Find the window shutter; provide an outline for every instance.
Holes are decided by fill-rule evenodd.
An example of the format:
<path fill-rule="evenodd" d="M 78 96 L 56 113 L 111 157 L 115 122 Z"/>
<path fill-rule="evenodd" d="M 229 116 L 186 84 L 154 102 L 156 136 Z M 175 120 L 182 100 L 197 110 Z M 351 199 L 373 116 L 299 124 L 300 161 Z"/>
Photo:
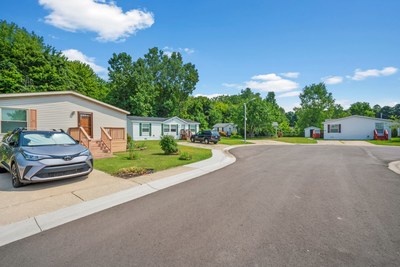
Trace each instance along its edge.
<path fill-rule="evenodd" d="M 30 128 L 32 130 L 37 130 L 37 110 L 35 109 L 30 109 L 29 112 L 29 123 L 28 128 Z"/>
<path fill-rule="evenodd" d="M 152 126 L 150 122 L 149 127 L 149 136 L 152 136 Z"/>
<path fill-rule="evenodd" d="M 330 133 L 330 124 L 327 125 L 328 129 L 328 133 Z"/>
<path fill-rule="evenodd" d="M 341 133 L 341 124 L 339 124 L 339 133 Z"/>
<path fill-rule="evenodd" d="M 179 132 L 178 124 L 176 124 L 176 133 L 177 137 L 179 135 L 178 131 Z"/>
<path fill-rule="evenodd" d="M 142 136 L 142 123 L 139 123 L 139 136 Z"/>
<path fill-rule="evenodd" d="M 164 134 L 164 124 L 161 124 L 161 136 L 165 135 Z"/>

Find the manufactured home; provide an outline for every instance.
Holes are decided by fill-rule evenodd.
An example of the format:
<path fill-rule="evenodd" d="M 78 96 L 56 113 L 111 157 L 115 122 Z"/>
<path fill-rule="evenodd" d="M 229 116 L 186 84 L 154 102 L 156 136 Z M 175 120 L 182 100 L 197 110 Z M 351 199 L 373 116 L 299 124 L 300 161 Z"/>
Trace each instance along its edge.
<path fill-rule="evenodd" d="M 160 140 L 163 135 L 170 135 L 177 139 L 185 139 L 191 135 L 199 131 L 199 127 L 200 123 L 190 120 L 182 119 L 178 117 L 165 118 L 155 117 L 128 116 L 127 124 L 128 134 L 135 140 Z"/>
<path fill-rule="evenodd" d="M 4 134 L 18 127 L 23 127 L 29 129 L 47 130 L 52 129 L 61 129 L 69 133 L 75 139 L 93 151 L 109 153 L 126 150 L 126 117 L 129 112 L 86 96 L 70 91 L 56 91 L 54 92 L 24 93 L 6 94 L 0 94 L 0 109 L 1 115 L 0 132 Z"/>
<path fill-rule="evenodd" d="M 222 132 L 226 133 L 227 136 L 230 136 L 233 132 L 237 132 L 237 128 L 235 124 L 233 123 L 218 123 L 214 125 L 213 128 L 214 131 Z"/>
<path fill-rule="evenodd" d="M 391 139 L 391 128 L 392 122 L 389 120 L 362 116 L 355 115 L 351 116 L 337 119 L 329 119 L 324 122 L 324 139 L 351 140 L 370 140 L 374 139 L 379 140 L 386 140 Z"/>

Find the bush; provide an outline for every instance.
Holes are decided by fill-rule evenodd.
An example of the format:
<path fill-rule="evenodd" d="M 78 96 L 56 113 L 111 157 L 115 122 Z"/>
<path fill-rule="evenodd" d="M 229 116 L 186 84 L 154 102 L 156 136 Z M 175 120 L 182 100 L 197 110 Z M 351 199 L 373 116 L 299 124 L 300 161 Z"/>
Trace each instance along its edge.
<path fill-rule="evenodd" d="M 182 152 L 179 158 L 181 160 L 190 160 L 192 159 L 192 155 L 187 152 Z"/>
<path fill-rule="evenodd" d="M 135 146 L 133 140 L 129 140 L 131 141 L 128 144 L 128 159 L 133 160 L 138 158 L 138 154 L 135 150 Z"/>
<path fill-rule="evenodd" d="M 176 153 L 178 152 L 178 146 L 176 141 L 173 136 L 167 135 L 166 135 L 161 138 L 160 143 L 161 148 L 164 152 L 166 155 Z"/>
<path fill-rule="evenodd" d="M 133 143 L 133 141 L 132 137 L 128 134 L 127 135 L 127 149 L 129 149 L 129 146 L 132 141 Z"/>
<path fill-rule="evenodd" d="M 237 134 L 232 134 L 230 137 L 230 138 L 235 139 L 243 139 L 243 137 L 241 135 Z"/>

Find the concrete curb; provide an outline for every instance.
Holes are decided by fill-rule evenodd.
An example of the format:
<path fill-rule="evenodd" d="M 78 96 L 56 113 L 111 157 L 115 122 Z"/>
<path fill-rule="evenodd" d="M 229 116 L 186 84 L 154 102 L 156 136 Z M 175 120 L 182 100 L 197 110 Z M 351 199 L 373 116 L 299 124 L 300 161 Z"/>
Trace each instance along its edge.
<path fill-rule="evenodd" d="M 393 161 L 395 162 L 390 162 L 388 166 L 389 169 L 398 174 L 400 174 L 400 161 Z"/>
<path fill-rule="evenodd" d="M 164 178 L 159 180 L 153 181 L 122 191 L 106 196 L 74 205 L 69 207 L 63 208 L 56 211 L 34 217 L 18 222 L 0 227 L 0 246 L 22 239 L 41 232 L 58 226 L 98 212 L 124 203 L 150 194 L 169 187 L 198 177 L 230 165 L 236 161 L 235 157 L 229 153 L 230 149 L 235 148 L 235 146 L 225 148 L 222 152 L 221 150 L 212 149 L 212 157 L 206 160 L 190 164 L 185 166 L 193 168 L 194 170 Z"/>

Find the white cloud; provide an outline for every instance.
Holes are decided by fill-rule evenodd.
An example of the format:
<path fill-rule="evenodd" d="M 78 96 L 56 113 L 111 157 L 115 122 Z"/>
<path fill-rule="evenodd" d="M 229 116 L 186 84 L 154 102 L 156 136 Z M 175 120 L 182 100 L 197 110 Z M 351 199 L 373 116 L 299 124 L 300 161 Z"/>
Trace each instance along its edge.
<path fill-rule="evenodd" d="M 348 109 L 352 103 L 353 102 L 348 99 L 342 99 L 340 100 L 335 100 L 336 104 L 340 104 L 344 109 Z"/>
<path fill-rule="evenodd" d="M 182 54 L 184 53 L 188 55 L 192 54 L 196 51 L 194 49 L 190 48 L 176 48 L 166 46 L 162 49 L 165 55 L 166 54 L 167 56 L 171 56 L 173 52 L 180 52 Z"/>
<path fill-rule="evenodd" d="M 222 85 L 225 87 L 231 88 L 235 88 L 240 89 L 244 87 L 244 85 L 232 83 L 223 83 Z"/>
<path fill-rule="evenodd" d="M 298 78 L 300 74 L 299 72 L 288 72 L 286 73 L 280 73 L 283 77 L 290 78 Z"/>
<path fill-rule="evenodd" d="M 360 81 L 358 80 L 363 80 L 369 77 L 374 77 L 387 76 L 395 74 L 398 70 L 397 68 L 393 67 L 387 67 L 380 70 L 376 69 L 372 69 L 366 70 L 364 71 L 360 69 L 356 69 L 353 76 L 346 76 L 350 79 Z"/>
<path fill-rule="evenodd" d="M 50 14 L 45 17 L 45 22 L 58 28 L 69 31 L 90 31 L 98 33 L 97 39 L 103 41 L 121 41 L 140 30 L 150 27 L 154 22 L 154 18 L 153 13 L 135 9 L 125 12 L 112 1 L 98 0 L 39 0 L 39 4 L 50 11 Z"/>
<path fill-rule="evenodd" d="M 215 93 L 217 94 L 208 94 L 210 95 L 204 94 L 198 94 L 194 95 L 194 97 L 198 97 L 200 96 L 210 98 L 210 99 L 213 98 L 224 95 L 225 94 L 221 94 Z"/>
<path fill-rule="evenodd" d="M 272 74 L 266 74 L 253 76 L 250 81 L 245 82 L 245 87 L 249 87 L 249 88 L 261 91 L 268 92 L 272 91 L 277 92 L 285 92 L 290 91 L 299 87 L 299 84 L 293 81 L 286 79 L 284 79 L 274 73 L 270 73 Z"/>
<path fill-rule="evenodd" d="M 343 82 L 343 77 L 339 76 L 326 76 L 328 77 L 324 77 L 320 79 L 326 84 L 338 84 Z"/>
<path fill-rule="evenodd" d="M 107 69 L 94 63 L 95 62 L 95 58 L 86 56 L 86 55 L 82 53 L 82 52 L 75 49 L 70 49 L 62 51 L 62 54 L 68 58 L 68 60 L 73 61 L 77 60 L 90 66 L 93 70 L 95 72 L 100 75 L 103 74 L 107 73 Z"/>
<path fill-rule="evenodd" d="M 277 96 L 277 98 L 293 97 L 299 96 L 301 92 L 302 91 L 293 91 L 285 93 L 284 93 Z"/>

